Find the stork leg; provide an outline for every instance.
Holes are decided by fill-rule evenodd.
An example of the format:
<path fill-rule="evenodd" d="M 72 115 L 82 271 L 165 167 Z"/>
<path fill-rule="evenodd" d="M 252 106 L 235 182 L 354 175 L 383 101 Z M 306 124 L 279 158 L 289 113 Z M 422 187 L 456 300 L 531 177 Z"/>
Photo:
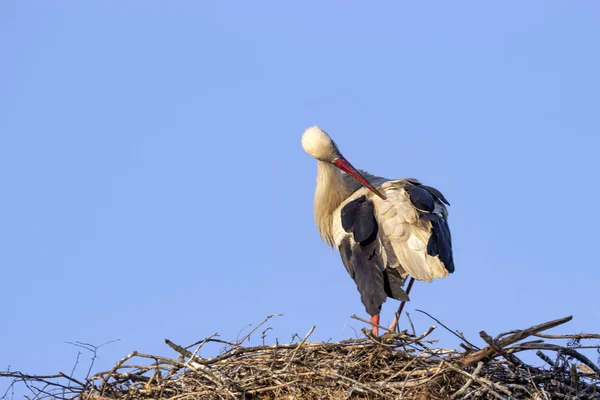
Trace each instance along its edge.
<path fill-rule="evenodd" d="M 379 334 L 379 327 L 378 327 L 380 320 L 380 314 L 378 314 L 370 317 L 370 321 L 372 326 L 372 331 L 375 336 L 378 336 Z"/>
<path fill-rule="evenodd" d="M 395 313 L 395 317 L 392 323 L 389 328 L 389 332 L 395 332 L 395 331 L 398 327 L 398 322 L 401 315 L 406 302 L 407 301 L 402 301 L 397 312 Z M 407 287 L 406 294 L 409 295 L 415 279 L 412 276 Z"/>

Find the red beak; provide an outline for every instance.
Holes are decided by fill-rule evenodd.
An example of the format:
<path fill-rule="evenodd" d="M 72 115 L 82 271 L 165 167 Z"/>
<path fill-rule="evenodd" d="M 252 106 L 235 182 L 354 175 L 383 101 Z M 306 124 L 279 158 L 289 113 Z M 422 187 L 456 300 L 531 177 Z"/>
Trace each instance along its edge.
<path fill-rule="evenodd" d="M 368 182 L 365 177 L 356 170 L 344 157 L 340 155 L 339 157 L 334 160 L 334 165 L 335 165 L 342 170 L 354 177 L 357 181 L 377 195 L 382 199 L 386 201 L 386 197 L 379 191 Z"/>

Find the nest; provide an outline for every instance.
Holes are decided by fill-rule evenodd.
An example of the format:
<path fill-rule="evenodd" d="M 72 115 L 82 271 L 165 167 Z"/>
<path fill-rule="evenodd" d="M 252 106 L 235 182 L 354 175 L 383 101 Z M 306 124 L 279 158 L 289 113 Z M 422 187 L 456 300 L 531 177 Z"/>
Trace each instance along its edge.
<path fill-rule="evenodd" d="M 430 336 L 435 326 L 420 335 L 405 332 L 374 337 L 364 329 L 365 337 L 332 343 L 315 343 L 308 340 L 314 329 L 296 343 L 253 346 L 247 345 L 248 340 L 269 318 L 237 342 L 228 342 L 212 336 L 184 348 L 166 339 L 175 356 L 171 358 L 133 352 L 117 362 L 113 368 L 80 380 L 62 373 L 52 376 L 27 375 L 20 372 L 0 372 L 1 376 L 25 383 L 35 398 L 84 399 L 102 400 L 115 399 L 419 399 L 600 399 L 600 368 L 582 353 L 580 349 L 599 346 L 581 346 L 582 339 L 600 339 L 598 334 L 545 335 L 541 332 L 569 321 L 571 316 L 523 329 L 506 332 L 493 338 L 482 331 L 479 336 L 489 345 L 480 349 L 455 332 L 462 339 L 461 350 L 436 349 Z M 220 355 L 204 359 L 196 354 L 209 343 L 216 343 L 223 347 Z M 523 352 L 532 352 L 544 361 L 544 367 L 537 367 L 526 363 L 519 358 Z M 566 346 L 550 343 L 543 339 L 570 340 Z"/>

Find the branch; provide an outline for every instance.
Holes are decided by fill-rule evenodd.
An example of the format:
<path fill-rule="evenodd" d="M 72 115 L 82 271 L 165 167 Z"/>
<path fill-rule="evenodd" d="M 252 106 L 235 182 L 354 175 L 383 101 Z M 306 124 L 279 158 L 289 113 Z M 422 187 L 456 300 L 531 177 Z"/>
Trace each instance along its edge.
<path fill-rule="evenodd" d="M 530 336 L 565 323 L 571 320 L 572 316 L 562 318 L 544 323 L 519 331 L 496 342 L 496 346 L 500 349 L 520 341 Z M 462 361 L 462 366 L 464 367 L 479 361 L 487 357 L 493 356 L 497 354 L 497 350 L 491 346 L 489 346 L 466 356 Z M 484 335 L 486 332 L 482 331 Z"/>

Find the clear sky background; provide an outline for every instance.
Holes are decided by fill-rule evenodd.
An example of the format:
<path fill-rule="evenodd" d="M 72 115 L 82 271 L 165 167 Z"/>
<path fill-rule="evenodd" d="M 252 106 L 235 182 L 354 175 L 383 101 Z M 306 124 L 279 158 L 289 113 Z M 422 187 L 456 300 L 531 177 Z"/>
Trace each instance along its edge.
<path fill-rule="evenodd" d="M 364 325 L 348 317 L 354 313 L 367 317 L 357 291 L 338 255 L 321 243 L 313 219 L 312 201 L 316 174 L 315 161 L 302 151 L 299 138 L 306 127 L 316 124 L 328 131 L 354 166 L 388 178 L 415 177 L 443 191 L 451 203 L 450 222 L 455 248 L 456 274 L 430 284 L 416 283 L 409 307 L 418 331 L 423 331 L 433 322 L 413 310 L 424 309 L 477 343 L 479 330 L 494 334 L 573 314 L 573 322 L 558 331 L 599 331 L 598 283 L 600 279 L 598 188 L 600 133 L 600 3 L 596 1 L 563 2 L 543 1 L 364 2 L 90 1 L 1 1 L 0 6 L 0 242 L 1 292 L 0 367 L 38 373 L 70 372 L 78 350 L 64 342 L 77 340 L 95 344 L 122 339 L 102 349 L 95 370 L 107 369 L 129 351 L 172 355 L 162 338 L 186 345 L 216 332 L 232 340 L 246 324 L 259 322 L 270 313 L 286 314 L 272 323 L 271 340 L 289 341 L 294 332 L 302 336 L 315 324 L 314 340 L 351 338 Z M 398 302 L 386 302 L 381 322 L 389 323 Z M 443 346 L 456 346 L 454 338 L 440 330 L 435 334 Z"/>

